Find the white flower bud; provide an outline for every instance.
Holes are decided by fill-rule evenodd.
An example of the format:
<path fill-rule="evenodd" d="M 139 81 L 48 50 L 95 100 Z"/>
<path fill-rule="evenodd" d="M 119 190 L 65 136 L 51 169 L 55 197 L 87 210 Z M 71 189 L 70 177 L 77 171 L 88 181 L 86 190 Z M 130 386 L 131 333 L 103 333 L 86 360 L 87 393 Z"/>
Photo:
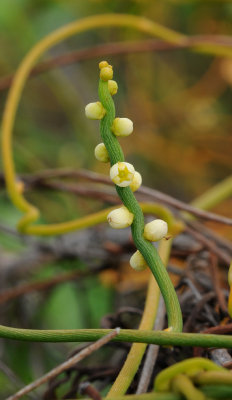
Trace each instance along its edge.
<path fill-rule="evenodd" d="M 109 91 L 112 96 L 117 93 L 118 89 L 118 86 L 116 81 L 112 80 L 108 80 L 108 87 Z"/>
<path fill-rule="evenodd" d="M 123 206 L 110 212 L 107 216 L 107 218 L 108 222 L 111 227 L 116 229 L 120 229 L 128 227 L 132 224 L 134 216 L 127 208 Z"/>
<path fill-rule="evenodd" d="M 142 182 L 142 177 L 140 173 L 136 171 L 135 172 L 131 185 L 130 183 L 130 187 L 133 192 L 137 190 L 141 186 Z"/>
<path fill-rule="evenodd" d="M 133 165 L 129 163 L 125 162 L 118 162 L 111 167 L 110 172 L 110 177 L 113 182 L 117 185 L 121 187 L 126 187 L 130 185 L 132 183 L 135 171 Z"/>
<path fill-rule="evenodd" d="M 157 219 L 145 225 L 144 232 L 144 238 L 150 241 L 158 241 L 165 237 L 167 234 L 168 230 L 168 226 L 166 222 L 160 219 Z"/>
<path fill-rule="evenodd" d="M 132 268 L 138 271 L 140 271 L 144 270 L 147 266 L 147 264 L 144 258 L 141 253 L 137 250 L 132 256 L 130 259 L 130 264 Z"/>
<path fill-rule="evenodd" d="M 111 129 L 114 134 L 114 135 L 123 137 L 128 136 L 133 132 L 133 123 L 130 119 L 126 118 L 115 118 L 112 125 Z"/>
<path fill-rule="evenodd" d="M 99 120 L 103 118 L 106 113 L 106 111 L 100 101 L 96 102 L 90 103 L 85 107 L 85 114 L 87 118 L 94 120 Z"/>
<path fill-rule="evenodd" d="M 95 148 L 94 153 L 97 160 L 106 163 L 107 161 L 108 163 L 110 159 L 109 157 L 108 152 L 104 144 L 105 143 L 99 143 Z"/>

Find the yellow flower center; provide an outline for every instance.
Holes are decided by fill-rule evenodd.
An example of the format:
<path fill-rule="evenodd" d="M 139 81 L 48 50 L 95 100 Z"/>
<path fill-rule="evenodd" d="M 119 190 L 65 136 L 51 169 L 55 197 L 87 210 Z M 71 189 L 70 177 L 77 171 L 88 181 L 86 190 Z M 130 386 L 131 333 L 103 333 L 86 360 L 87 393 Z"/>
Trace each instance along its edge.
<path fill-rule="evenodd" d="M 127 166 L 123 163 L 120 163 L 119 161 L 118 166 L 118 176 L 120 180 L 120 182 L 126 181 L 127 180 L 131 180 L 133 178 L 133 174 L 128 170 Z"/>

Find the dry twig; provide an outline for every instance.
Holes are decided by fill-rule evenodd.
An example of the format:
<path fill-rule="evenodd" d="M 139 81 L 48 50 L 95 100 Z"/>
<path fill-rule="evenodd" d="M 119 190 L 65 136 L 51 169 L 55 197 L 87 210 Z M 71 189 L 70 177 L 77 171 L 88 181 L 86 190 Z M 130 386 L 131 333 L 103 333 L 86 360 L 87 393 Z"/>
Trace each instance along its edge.
<path fill-rule="evenodd" d="M 97 341 L 81 351 L 77 354 L 63 363 L 53 369 L 48 373 L 44 375 L 30 384 L 26 386 L 13 395 L 7 398 L 6 400 L 16 400 L 20 398 L 35 389 L 39 386 L 47 382 L 54 377 L 68 369 L 88 356 L 113 339 L 120 332 L 120 328 L 116 328 L 115 330 Z"/>

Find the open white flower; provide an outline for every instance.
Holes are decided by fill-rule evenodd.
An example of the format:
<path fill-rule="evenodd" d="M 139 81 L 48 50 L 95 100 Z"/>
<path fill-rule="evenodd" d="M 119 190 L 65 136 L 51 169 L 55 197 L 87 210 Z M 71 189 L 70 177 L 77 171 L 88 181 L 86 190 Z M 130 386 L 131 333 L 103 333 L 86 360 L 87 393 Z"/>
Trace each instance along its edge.
<path fill-rule="evenodd" d="M 107 215 L 107 219 L 110 226 L 115 229 L 122 229 L 128 227 L 132 224 L 134 216 L 127 208 L 123 206 L 117 209 L 113 210 Z"/>
<path fill-rule="evenodd" d="M 144 230 L 144 238 L 150 241 L 158 241 L 165 237 L 167 234 L 168 230 L 168 226 L 166 222 L 160 219 L 158 219 L 151 221 L 152 222 L 146 224 Z"/>
<path fill-rule="evenodd" d="M 109 162 L 110 159 L 109 156 L 108 152 L 104 144 L 105 143 L 99 143 L 95 148 L 94 153 L 97 160 L 103 162 Z"/>
<path fill-rule="evenodd" d="M 130 259 L 130 264 L 132 268 L 138 271 L 140 271 L 144 270 L 147 266 L 147 264 L 144 258 L 141 253 L 137 250 L 132 256 Z"/>
<path fill-rule="evenodd" d="M 129 163 L 125 162 L 118 162 L 111 167 L 110 172 L 110 177 L 113 182 L 117 185 L 121 187 L 126 187 L 130 185 L 132 183 L 135 172 L 133 165 Z"/>
<path fill-rule="evenodd" d="M 142 183 L 142 177 L 140 173 L 136 171 L 135 172 L 131 185 L 130 183 L 130 187 L 133 192 L 137 190 L 138 190 Z"/>
<path fill-rule="evenodd" d="M 133 123 L 130 119 L 126 118 L 115 118 L 112 125 L 111 129 L 114 134 L 114 135 L 123 137 L 128 136 L 133 132 Z"/>
<path fill-rule="evenodd" d="M 106 111 L 100 101 L 96 102 L 90 103 L 85 107 L 85 114 L 87 118 L 94 120 L 99 120 L 103 118 L 106 113 Z"/>

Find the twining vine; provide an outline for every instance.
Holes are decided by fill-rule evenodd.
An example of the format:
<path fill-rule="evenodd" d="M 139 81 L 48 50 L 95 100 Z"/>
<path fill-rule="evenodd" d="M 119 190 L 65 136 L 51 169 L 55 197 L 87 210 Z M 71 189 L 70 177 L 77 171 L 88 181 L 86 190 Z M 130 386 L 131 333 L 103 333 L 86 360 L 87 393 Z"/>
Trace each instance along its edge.
<path fill-rule="evenodd" d="M 126 208 L 121 210 L 122 214 L 117 214 L 118 224 L 123 227 L 124 222 L 126 227 L 130 225 L 134 242 L 139 252 L 134 255 L 134 262 L 138 268 L 139 264 L 143 264 L 143 258 L 151 270 L 157 282 L 163 296 L 167 310 L 168 322 L 169 331 L 180 332 L 182 329 L 182 316 L 177 296 L 171 281 L 167 272 L 156 249 L 147 238 L 151 236 L 151 240 L 161 239 L 168 232 L 164 229 L 164 235 L 157 236 L 157 231 L 165 227 L 160 220 L 156 220 L 145 226 L 143 213 L 129 185 L 133 185 L 133 178 L 140 175 L 135 175 L 134 167 L 131 164 L 124 162 L 124 156 L 121 148 L 117 140 L 117 136 L 127 136 L 132 132 L 133 126 L 131 121 L 125 118 L 115 118 L 115 108 L 112 96 L 116 91 L 117 84 L 112 80 L 113 74 L 112 68 L 105 60 L 99 64 L 100 68 L 99 93 L 100 102 L 90 103 L 86 108 L 86 116 L 93 119 L 100 119 L 100 130 L 103 143 L 95 150 L 95 154 L 99 160 L 102 154 L 103 161 L 110 161 L 111 166 L 110 175 L 115 185 L 118 194 L 123 203 Z M 140 182 L 133 188 L 137 189 L 139 186 Z M 116 213 L 121 213 L 119 208 Z M 105 147 L 105 158 L 104 155 L 104 145 Z"/>

